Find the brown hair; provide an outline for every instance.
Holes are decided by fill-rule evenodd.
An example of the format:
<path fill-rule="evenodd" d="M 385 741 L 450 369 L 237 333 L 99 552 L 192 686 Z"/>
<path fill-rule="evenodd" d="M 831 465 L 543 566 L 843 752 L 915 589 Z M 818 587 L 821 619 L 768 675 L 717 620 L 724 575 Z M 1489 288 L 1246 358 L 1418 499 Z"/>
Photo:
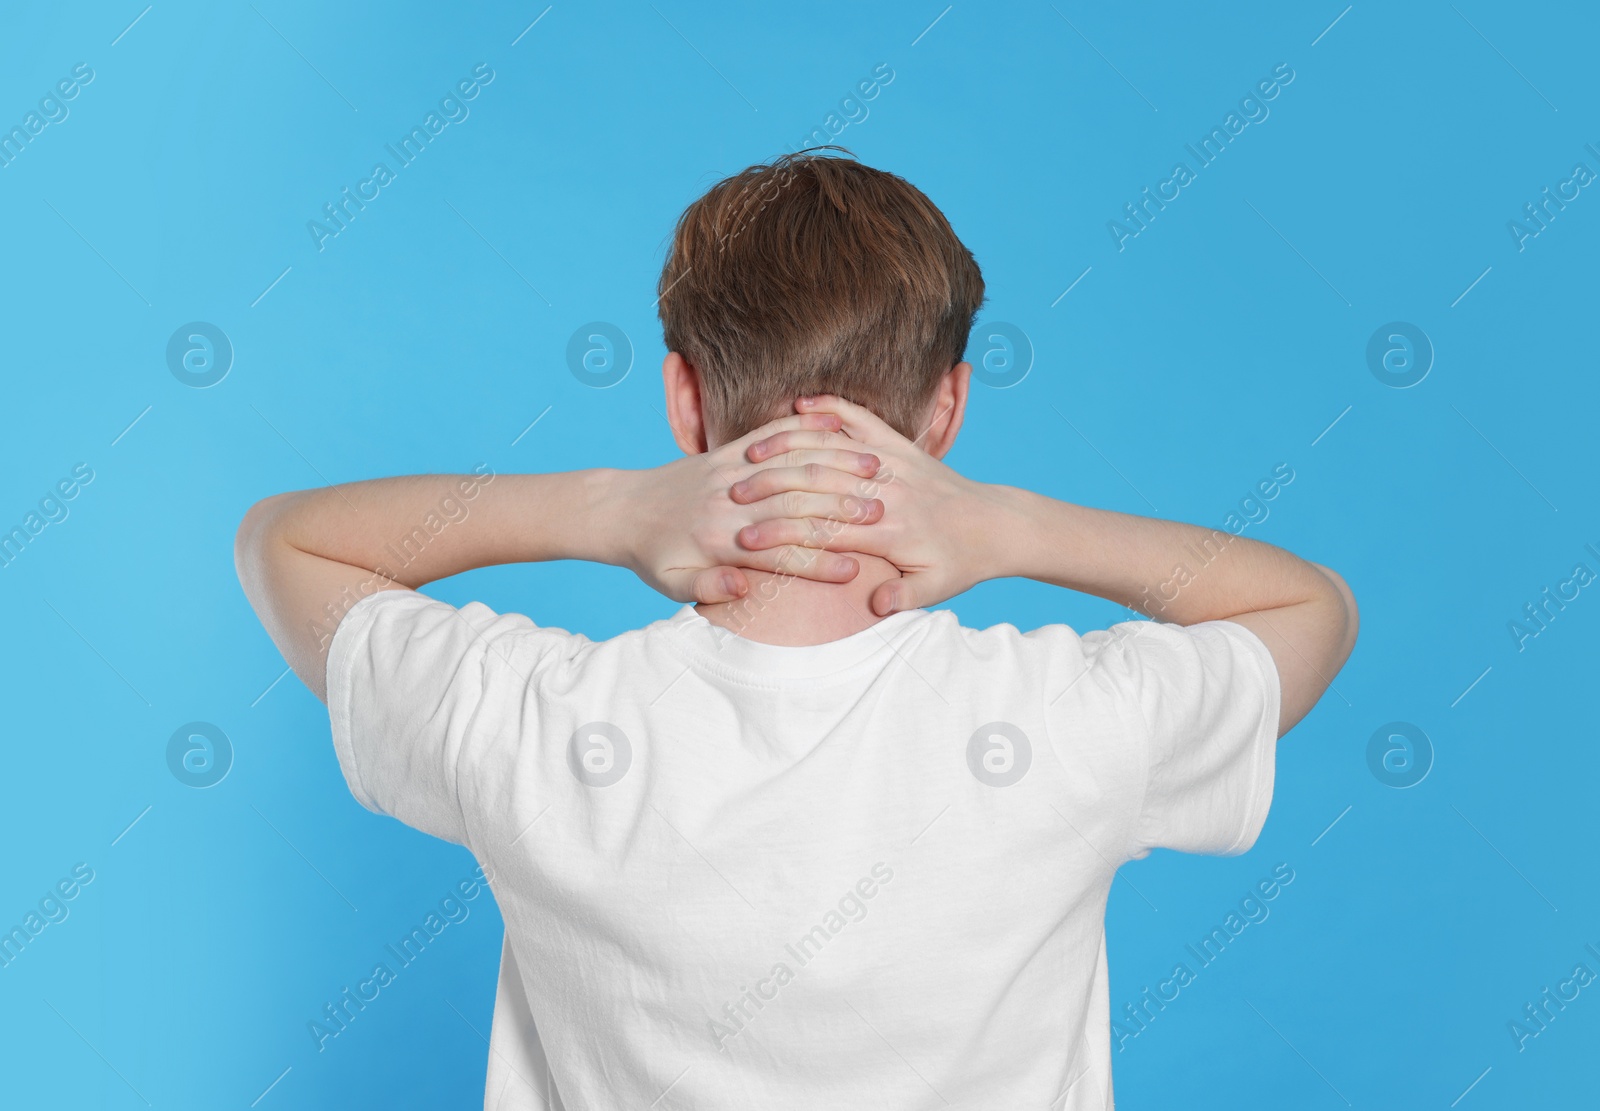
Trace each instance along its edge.
<path fill-rule="evenodd" d="M 898 176 L 820 151 L 849 151 L 832 146 L 811 148 L 751 167 L 718 183 L 686 209 L 678 222 L 657 290 L 665 343 L 700 372 L 707 426 L 731 440 L 792 409 L 793 397 L 832 392 L 871 409 L 908 438 L 920 437 L 928 404 L 941 376 L 962 360 L 973 321 L 986 296 L 980 269 L 943 214 L 922 192 Z"/>

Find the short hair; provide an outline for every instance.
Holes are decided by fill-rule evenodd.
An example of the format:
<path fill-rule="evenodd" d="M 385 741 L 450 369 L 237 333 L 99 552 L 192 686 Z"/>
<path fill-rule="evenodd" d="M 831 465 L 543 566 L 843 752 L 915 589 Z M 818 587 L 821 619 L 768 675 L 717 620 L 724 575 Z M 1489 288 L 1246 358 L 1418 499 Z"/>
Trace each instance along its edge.
<path fill-rule="evenodd" d="M 845 148 L 829 146 L 805 149 L 746 169 L 718 183 L 688 207 L 678 221 L 658 286 L 658 309 L 668 350 L 677 352 L 700 373 L 707 426 L 731 440 L 793 409 L 794 397 L 831 392 L 871 409 L 909 439 L 917 439 L 940 377 L 963 359 L 974 319 L 985 298 L 983 277 L 973 256 L 929 197 L 897 175 L 860 164 Z"/>

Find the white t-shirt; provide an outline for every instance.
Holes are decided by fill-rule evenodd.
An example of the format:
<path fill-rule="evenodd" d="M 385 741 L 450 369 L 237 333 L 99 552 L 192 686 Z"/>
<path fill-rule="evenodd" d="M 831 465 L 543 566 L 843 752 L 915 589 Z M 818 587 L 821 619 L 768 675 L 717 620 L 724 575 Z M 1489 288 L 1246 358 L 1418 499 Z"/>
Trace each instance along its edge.
<path fill-rule="evenodd" d="M 328 701 L 337 756 L 354 796 L 368 808 L 470 849 L 489 876 L 506 928 L 491 1037 L 486 1109 L 640 1109 L 1027 1108 L 1074 1111 L 1112 1107 L 1104 910 L 1116 867 L 1157 847 L 1227 856 L 1248 850 L 1265 822 L 1272 792 L 1280 687 L 1271 654 L 1252 632 L 1227 620 L 1180 627 L 1138 620 L 1082 635 L 1067 626 L 964 628 L 950 611 L 904 610 L 859 633 L 820 646 L 778 647 L 735 636 L 685 606 L 670 618 L 601 642 L 472 603 L 461 609 L 399 589 L 364 598 L 343 618 L 329 652 Z"/>

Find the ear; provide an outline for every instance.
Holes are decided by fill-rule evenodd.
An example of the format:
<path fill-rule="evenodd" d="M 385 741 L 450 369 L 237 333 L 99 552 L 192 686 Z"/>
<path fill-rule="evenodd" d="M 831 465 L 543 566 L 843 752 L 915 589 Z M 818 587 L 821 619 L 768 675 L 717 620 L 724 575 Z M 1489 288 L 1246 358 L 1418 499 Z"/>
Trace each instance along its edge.
<path fill-rule="evenodd" d="M 702 394 L 698 371 L 677 352 L 669 352 L 665 358 L 662 370 L 668 421 L 676 443 L 686 455 L 700 454 L 708 451 L 702 403 Z"/>
<path fill-rule="evenodd" d="M 918 440 L 928 454 L 941 460 L 953 446 L 962 425 L 968 396 L 972 369 L 970 363 L 960 362 L 943 375 L 938 385 L 929 413 L 928 429 Z"/>

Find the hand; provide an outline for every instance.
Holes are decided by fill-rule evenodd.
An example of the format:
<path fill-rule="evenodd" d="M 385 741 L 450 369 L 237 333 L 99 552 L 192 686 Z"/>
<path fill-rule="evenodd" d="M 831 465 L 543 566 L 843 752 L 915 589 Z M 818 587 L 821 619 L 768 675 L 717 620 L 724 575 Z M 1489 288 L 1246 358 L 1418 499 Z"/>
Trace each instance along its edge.
<path fill-rule="evenodd" d="M 700 455 L 687 456 L 651 470 L 622 473 L 622 499 L 608 514 L 629 537 L 622 562 L 654 589 L 675 600 L 714 603 L 735 600 L 750 590 L 743 569 L 782 572 L 817 581 L 847 582 L 856 576 L 860 564 L 850 556 L 821 551 L 816 545 L 775 542 L 743 547 L 738 539 L 745 527 L 782 525 L 797 537 L 848 524 L 869 529 L 882 515 L 884 505 L 859 495 L 855 489 L 880 468 L 880 459 L 839 434 L 842 417 L 821 412 L 781 417 L 739 439 Z M 753 442 L 786 432 L 809 435 L 835 434 L 840 443 L 791 453 L 781 464 L 758 465 L 746 459 Z M 730 488 L 767 471 L 784 470 L 785 480 L 768 494 L 739 501 L 730 496 Z"/>
<path fill-rule="evenodd" d="M 1000 488 L 970 481 L 904 437 L 870 410 L 831 394 L 798 399 L 795 406 L 802 414 L 837 415 L 842 422 L 839 431 L 798 426 L 767 434 L 764 428 L 745 453 L 750 462 L 786 464 L 763 469 L 735 485 L 730 492 L 735 501 L 755 504 L 801 486 L 805 478 L 797 464 L 818 451 L 869 448 L 883 459 L 883 470 L 859 485 L 858 496 L 880 502 L 885 509 L 870 527 L 835 520 L 819 530 L 801 527 L 791 520 L 767 520 L 747 526 L 738 537 L 746 548 L 763 549 L 769 546 L 816 546 L 835 552 L 856 552 L 882 557 L 902 571 L 902 577 L 882 583 L 871 596 L 871 608 L 881 617 L 898 610 L 935 605 L 995 575 L 996 562 L 986 556 L 1003 530 L 993 523 L 1001 509 Z"/>

